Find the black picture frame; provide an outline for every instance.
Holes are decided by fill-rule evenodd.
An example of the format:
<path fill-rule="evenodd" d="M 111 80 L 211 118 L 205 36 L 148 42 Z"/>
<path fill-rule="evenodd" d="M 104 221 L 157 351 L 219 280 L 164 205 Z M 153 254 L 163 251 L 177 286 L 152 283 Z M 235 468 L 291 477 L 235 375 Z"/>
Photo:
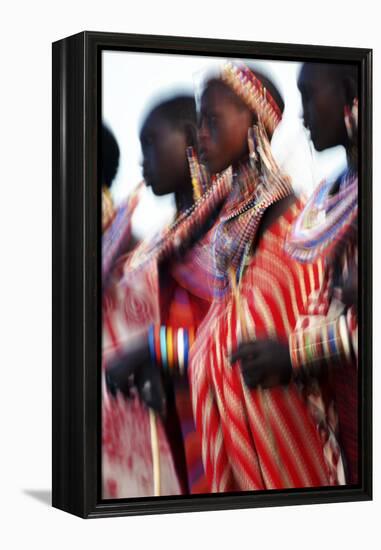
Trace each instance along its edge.
<path fill-rule="evenodd" d="M 222 40 L 197 38 L 90 32 L 83 32 L 54 43 L 52 48 L 53 74 L 52 150 L 53 162 L 53 471 L 53 506 L 84 518 L 290 505 L 368 500 L 372 498 L 372 146 L 372 50 L 366 49 Z M 100 501 L 100 413 L 101 331 L 99 307 L 100 299 L 100 199 L 98 179 L 100 108 L 101 51 L 106 49 L 141 52 L 298 61 L 349 62 L 358 64 L 360 79 L 359 115 L 360 214 L 359 218 L 360 286 L 359 306 L 360 442 L 360 482 L 358 486 L 245 493 L 142 498 Z"/>

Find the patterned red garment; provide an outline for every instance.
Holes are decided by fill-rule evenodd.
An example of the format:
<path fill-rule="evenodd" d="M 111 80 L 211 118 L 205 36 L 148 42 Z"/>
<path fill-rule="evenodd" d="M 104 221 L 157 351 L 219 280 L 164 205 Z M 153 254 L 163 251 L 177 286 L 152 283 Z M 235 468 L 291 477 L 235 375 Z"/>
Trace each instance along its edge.
<path fill-rule="evenodd" d="M 159 234 L 151 241 L 141 243 L 133 253 L 119 259 L 113 270 L 112 281 L 103 296 L 103 368 L 107 368 L 107 363 L 129 339 L 145 332 L 150 324 L 159 324 L 165 322 L 166 315 L 169 322 L 175 321 L 175 326 L 183 326 L 179 313 L 170 312 L 171 299 L 168 299 L 167 290 L 158 276 L 158 262 L 163 241 L 168 248 L 169 241 Z M 102 450 L 103 498 L 121 498 L 125 497 L 153 495 L 152 462 L 148 412 L 136 397 L 134 403 L 122 398 L 116 401 L 110 400 L 104 385 L 102 404 L 103 445 Z M 181 471 L 176 462 L 175 447 L 168 439 L 168 434 L 173 433 L 172 426 L 166 426 L 168 433 L 159 421 L 160 463 L 162 482 L 162 494 L 180 494 L 182 490 L 178 475 Z M 194 216 L 196 228 L 206 219 L 211 216 L 230 188 L 230 177 L 222 177 L 201 200 Z M 187 425 L 189 420 L 187 400 L 186 390 L 182 389 L 183 401 L 178 394 L 176 399 L 182 424 Z M 193 309 L 196 325 L 201 321 L 206 311 L 205 302 L 196 298 Z M 179 235 L 173 242 L 178 243 L 192 231 L 185 222 L 179 229 Z M 197 446 L 193 442 L 191 454 L 186 452 L 186 456 L 193 463 L 197 462 Z M 197 479 L 192 484 L 199 493 L 203 486 L 202 481 Z M 112 418 L 123 418 L 114 426 Z M 193 322 L 186 321 L 184 326 L 191 326 Z M 115 447 L 119 449 L 118 453 L 114 452 Z M 133 465 L 140 464 L 138 469 Z"/>
<path fill-rule="evenodd" d="M 199 241 L 188 251 L 180 261 L 173 261 L 161 279 L 160 284 L 161 323 L 175 328 L 193 328 L 196 332 L 205 317 L 214 298 L 215 284 L 212 256 L 213 252 L 212 242 L 218 219 Z M 185 458 L 188 490 L 192 494 L 200 494 L 209 492 L 202 459 L 202 447 L 200 435 L 196 428 L 193 414 L 189 383 L 186 375 L 183 379 L 174 381 L 175 390 L 176 412 L 180 422 Z"/>
<path fill-rule="evenodd" d="M 119 257 L 125 253 L 131 241 L 131 225 L 132 217 L 139 203 L 141 191 L 144 183 L 140 183 L 127 199 L 116 208 L 108 201 L 112 200 L 109 192 L 102 192 L 102 208 L 107 209 L 106 220 L 104 223 L 102 238 L 102 286 L 104 290 L 107 285 L 108 280 L 111 275 L 115 264 Z"/>
<path fill-rule="evenodd" d="M 190 358 L 190 376 L 193 406 L 197 429 L 201 435 L 203 461 L 210 492 L 220 492 L 334 485 L 338 481 L 331 473 L 325 460 L 321 435 L 309 411 L 304 397 L 295 383 L 266 390 L 249 390 L 244 383 L 238 364 L 230 365 L 229 357 L 240 340 L 240 322 L 237 317 L 236 303 L 230 294 L 220 301 L 215 301 L 198 331 L 196 345 L 192 347 Z M 321 284 L 322 273 L 317 264 L 301 265 L 291 260 L 284 250 L 284 241 L 291 224 L 302 208 L 299 203 L 290 208 L 263 235 L 243 275 L 240 290 L 240 301 L 248 334 L 252 339 L 274 337 L 286 343 L 298 317 L 304 313 L 308 295 Z M 332 458 L 339 464 L 340 453 Z"/>
<path fill-rule="evenodd" d="M 285 247 L 292 256 L 302 262 L 315 261 L 319 257 L 325 274 L 320 288 L 309 297 L 308 316 L 298 320 L 294 335 L 290 335 L 290 341 L 294 338 L 297 343 L 299 357 L 294 355 L 294 366 L 301 369 L 305 378 L 318 367 L 325 369 L 333 384 L 338 418 L 338 434 L 346 461 L 346 482 L 355 485 L 358 481 L 358 404 L 357 335 L 358 331 L 356 310 L 354 306 L 346 310 L 342 300 L 340 287 L 333 288 L 334 279 L 342 286 L 346 281 L 350 271 L 358 268 L 357 228 L 358 214 L 358 174 L 349 169 L 336 181 L 323 181 L 316 189 L 291 230 Z M 328 340 L 327 336 L 327 326 L 333 327 Z M 338 183 L 340 188 L 333 192 Z"/>
<path fill-rule="evenodd" d="M 196 494 L 208 492 L 206 480 L 202 462 L 201 441 L 195 427 L 190 394 L 189 383 L 186 376 L 181 379 L 173 381 L 175 393 L 176 414 L 179 420 L 181 431 L 181 442 L 184 452 L 188 490 L 192 494 Z M 187 328 L 197 329 L 209 309 L 210 303 L 187 290 L 177 282 L 167 273 L 165 279 L 166 284 L 161 285 L 162 323 L 173 328 Z M 178 456 L 174 455 L 175 461 Z M 168 286 L 172 289 L 170 293 Z"/>
<path fill-rule="evenodd" d="M 320 261 L 324 274 L 320 288 L 309 296 L 307 309 L 308 315 L 299 317 L 294 333 L 290 334 L 290 343 L 294 337 L 298 348 L 298 357 L 294 357 L 293 366 L 297 377 L 301 377 L 307 386 L 312 377 L 317 376 L 316 369 L 320 371 L 319 378 L 324 377 L 328 380 L 333 390 L 331 396 L 335 403 L 325 403 L 325 409 L 335 407 L 337 419 L 332 423 L 343 451 L 345 463 L 345 480 L 347 484 L 357 484 L 358 480 L 358 379 L 357 356 L 357 316 L 353 306 L 347 310 L 341 300 L 341 289 L 333 286 L 333 269 L 330 261 L 321 256 Z M 344 260 L 347 255 L 352 259 L 357 257 L 356 248 L 352 242 L 345 247 L 339 259 Z M 329 425 L 329 415 L 325 412 L 325 422 Z M 330 333 L 328 327 L 333 327 Z M 320 416 L 323 411 L 320 406 Z M 313 345 L 313 354 L 310 350 Z"/>
<path fill-rule="evenodd" d="M 129 339 L 137 335 L 154 320 L 158 318 L 158 306 L 156 302 L 157 280 L 155 276 L 155 269 L 149 269 L 140 277 L 140 283 L 133 286 L 121 285 L 125 256 L 117 259 L 130 239 L 131 229 L 131 217 L 137 205 L 141 184 L 122 206 L 114 210 L 110 193 L 102 192 L 103 224 L 102 249 L 102 280 L 103 284 L 102 307 L 102 493 L 103 499 L 150 496 L 154 493 L 153 462 L 151 448 L 151 434 L 149 414 L 136 395 L 127 400 L 119 393 L 116 399 L 111 399 L 105 387 L 104 374 L 108 362 Z M 162 424 L 158 421 L 158 439 L 160 458 L 161 480 L 161 494 L 178 494 L 180 490 L 170 450 Z"/>
<path fill-rule="evenodd" d="M 158 279 L 155 261 L 139 274 L 139 279 L 121 284 L 117 267 L 114 274 L 115 279 L 103 296 L 103 363 L 102 386 L 102 480 L 103 484 L 102 495 L 104 499 L 149 496 L 154 496 L 154 486 L 149 412 L 136 396 L 128 400 L 118 393 L 117 400 L 110 397 L 105 387 L 104 374 L 109 359 L 117 354 L 119 349 L 135 336 L 143 333 L 151 323 L 159 321 L 158 289 Z M 180 494 L 181 490 L 167 437 L 161 421 L 157 418 L 161 482 L 161 495 L 171 495 Z"/>

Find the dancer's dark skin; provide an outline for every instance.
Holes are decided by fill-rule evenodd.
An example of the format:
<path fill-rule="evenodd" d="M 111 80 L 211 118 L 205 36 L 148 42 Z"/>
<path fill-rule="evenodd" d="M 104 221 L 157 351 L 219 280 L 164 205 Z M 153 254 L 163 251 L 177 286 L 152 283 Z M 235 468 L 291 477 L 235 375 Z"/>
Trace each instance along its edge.
<path fill-rule="evenodd" d="M 147 185 L 151 187 L 154 194 L 159 196 L 174 193 L 178 212 L 187 208 L 193 203 L 192 185 L 186 154 L 186 146 L 195 144 L 195 137 L 196 127 L 186 123 L 181 127 L 175 125 L 157 108 L 148 116 L 143 125 L 140 136 L 143 159 L 142 163 L 144 179 Z"/>

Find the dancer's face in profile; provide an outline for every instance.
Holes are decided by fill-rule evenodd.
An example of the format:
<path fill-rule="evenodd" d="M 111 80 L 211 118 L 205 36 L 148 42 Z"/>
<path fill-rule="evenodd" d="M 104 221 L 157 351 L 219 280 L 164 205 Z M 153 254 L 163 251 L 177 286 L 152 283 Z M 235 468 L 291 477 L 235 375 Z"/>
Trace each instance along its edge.
<path fill-rule="evenodd" d="M 304 125 L 310 130 L 311 139 L 317 152 L 338 145 L 346 145 L 347 137 L 344 119 L 344 106 L 349 103 L 344 83 L 335 73 L 335 68 L 320 64 L 307 63 L 303 65 L 298 81 L 298 86 L 302 99 Z"/>
<path fill-rule="evenodd" d="M 157 195 L 163 195 L 175 192 L 180 190 L 187 180 L 189 172 L 186 155 L 187 142 L 185 130 L 174 127 L 174 125 L 159 113 L 155 112 L 150 114 L 144 123 L 140 135 L 140 139 L 143 157 L 142 163 L 143 171 L 143 176 L 147 185 L 152 187 L 153 192 Z"/>
<path fill-rule="evenodd" d="M 202 96 L 199 120 L 199 139 L 201 159 L 206 165 L 211 174 L 219 173 L 231 165 L 243 160 L 248 154 L 248 146 L 247 142 L 248 130 L 253 121 L 253 116 L 250 111 L 236 95 L 224 83 L 217 81 L 212 81 L 207 86 Z"/>

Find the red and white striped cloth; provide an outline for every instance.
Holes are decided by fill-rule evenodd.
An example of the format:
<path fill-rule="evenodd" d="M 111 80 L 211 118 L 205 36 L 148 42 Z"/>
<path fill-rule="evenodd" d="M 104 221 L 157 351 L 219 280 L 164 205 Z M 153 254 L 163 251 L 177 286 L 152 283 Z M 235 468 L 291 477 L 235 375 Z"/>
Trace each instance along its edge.
<path fill-rule="evenodd" d="M 246 490 L 277 489 L 295 487 L 317 487 L 337 484 L 341 467 L 340 450 L 337 445 L 329 463 L 325 460 L 323 436 L 309 411 L 305 397 L 295 383 L 266 390 L 257 389 L 249 390 L 244 383 L 238 364 L 231 366 L 229 358 L 240 340 L 240 315 L 237 315 L 235 300 L 231 295 L 220 301 L 214 302 L 199 330 L 190 357 L 190 375 L 193 406 L 197 429 L 201 435 L 203 461 L 210 492 Z M 284 251 L 284 241 L 291 224 L 300 211 L 301 204 L 292 207 L 265 232 L 243 276 L 240 289 L 240 303 L 250 339 L 275 337 L 286 343 L 299 315 L 305 314 L 308 295 L 320 286 L 323 273 L 318 264 L 301 265 L 291 259 Z M 331 470 L 332 461 L 336 466 L 336 471 Z"/>
<path fill-rule="evenodd" d="M 319 288 L 310 294 L 307 303 L 307 315 L 299 316 L 294 332 L 289 335 L 291 355 L 295 376 L 304 380 L 307 388 L 314 377 L 325 377 L 332 385 L 332 402 L 326 405 L 322 402 L 317 406 L 312 391 L 308 397 L 314 416 L 319 417 L 321 425 L 325 424 L 326 433 L 334 430 L 342 448 L 346 467 L 345 476 L 347 484 L 356 484 L 358 480 L 358 400 L 357 337 L 358 330 L 356 310 L 353 306 L 347 310 L 341 300 L 342 289 L 333 287 L 333 270 L 327 257 L 321 257 L 318 261 L 324 271 L 324 277 Z M 341 259 L 344 276 L 348 255 L 357 266 L 357 247 L 350 243 L 346 247 L 342 247 Z"/>

